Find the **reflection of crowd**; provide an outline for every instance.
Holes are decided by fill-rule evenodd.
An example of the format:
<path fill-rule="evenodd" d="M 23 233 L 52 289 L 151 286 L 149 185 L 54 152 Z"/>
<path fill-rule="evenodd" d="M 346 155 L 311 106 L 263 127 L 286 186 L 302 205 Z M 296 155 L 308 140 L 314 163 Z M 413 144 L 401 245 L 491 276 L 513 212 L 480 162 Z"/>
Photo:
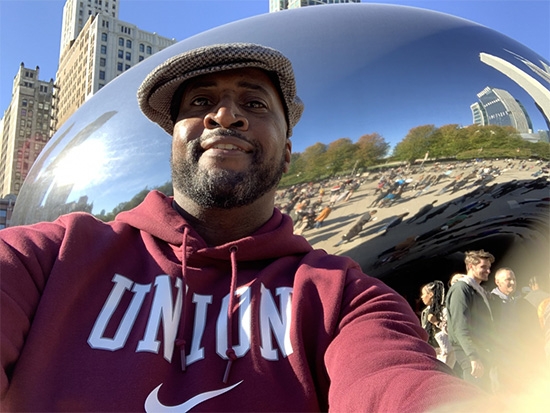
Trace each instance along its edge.
<path fill-rule="evenodd" d="M 479 212 L 490 206 L 493 201 L 510 193 L 523 194 L 549 186 L 548 177 L 549 165 L 538 161 L 510 160 L 498 162 L 480 162 L 470 161 L 441 164 L 437 163 L 429 166 L 407 166 L 350 178 L 329 178 L 319 182 L 296 185 L 279 191 L 276 201 L 277 206 L 292 217 L 295 225 L 295 233 L 309 236 L 307 231 L 321 228 L 325 222 L 330 222 L 332 229 L 343 221 L 341 236 L 333 246 L 337 247 L 353 239 L 357 240 L 364 236 L 379 233 L 383 235 L 396 226 L 419 224 L 434 221 L 438 224 L 423 232 L 407 227 L 413 234 L 403 238 L 404 248 L 391 250 L 379 256 L 374 268 L 405 257 L 410 250 L 419 251 L 451 238 L 460 232 L 464 238 L 506 232 L 506 225 L 526 226 L 524 219 L 516 214 L 489 217 L 473 221 Z M 384 217 L 379 214 L 377 224 L 373 227 L 374 220 L 359 225 L 361 215 L 353 214 L 335 216 L 334 210 L 339 208 L 351 199 L 364 205 L 366 210 L 373 208 L 391 211 L 393 205 L 406 209 L 411 201 L 427 197 L 431 199 L 406 220 L 403 213 Z M 516 179 L 499 185 L 493 182 L 502 173 L 515 170 L 529 171 L 533 179 L 521 181 Z M 518 201 L 518 205 L 533 203 L 538 207 L 549 208 L 549 197 L 525 199 Z M 436 197 L 456 192 L 462 190 L 452 202 L 441 203 Z M 355 196 L 361 186 L 366 188 L 360 196 Z"/>
<path fill-rule="evenodd" d="M 445 165 L 393 168 L 378 174 L 350 179 L 329 179 L 313 184 L 298 185 L 280 192 L 277 201 L 280 208 L 293 217 L 297 234 L 320 228 L 322 222 L 331 221 L 331 229 L 341 229 L 335 248 L 368 235 L 377 236 L 386 234 L 394 228 L 403 229 L 403 239 L 376 255 L 373 268 L 403 259 L 411 254 L 434 248 L 459 235 L 466 243 L 491 235 L 505 233 L 510 225 L 519 228 L 531 225 L 526 219 L 526 214 L 508 214 L 488 216 L 479 214 L 502 196 L 532 194 L 534 190 L 549 188 L 548 166 L 536 161 L 508 161 L 500 164 L 469 162 L 458 162 L 451 166 Z M 454 274 L 446 294 L 442 281 L 437 280 L 422 286 L 422 299 L 426 307 L 421 318 L 422 324 L 440 360 L 448 364 L 458 375 L 492 392 L 522 391 L 530 380 L 538 375 L 541 359 L 547 358 L 550 369 L 550 302 L 549 295 L 532 282 L 519 293 L 515 289 L 515 274 L 511 268 L 501 268 L 495 274 L 495 288 L 490 294 L 481 285 L 480 276 L 488 276 L 492 259 L 490 255 L 477 261 L 475 257 L 466 262 L 466 273 Z M 335 217 L 334 210 L 343 206 L 362 185 L 363 193 L 352 199 L 365 207 L 364 212 Z M 507 201 L 511 208 L 529 204 L 544 211 L 548 210 L 550 202 L 549 196 L 531 197 Z M 424 197 L 431 198 L 411 213 L 387 214 L 383 218 L 379 211 L 396 206 L 407 206 L 407 202 Z M 514 170 L 530 171 L 531 179 L 510 181 L 499 185 L 493 182 L 503 171 Z M 443 202 L 436 197 L 462 191 L 450 202 Z M 435 223 L 428 229 L 420 232 L 421 225 L 429 222 Z M 473 313 L 472 318 L 464 317 L 464 313 Z"/>

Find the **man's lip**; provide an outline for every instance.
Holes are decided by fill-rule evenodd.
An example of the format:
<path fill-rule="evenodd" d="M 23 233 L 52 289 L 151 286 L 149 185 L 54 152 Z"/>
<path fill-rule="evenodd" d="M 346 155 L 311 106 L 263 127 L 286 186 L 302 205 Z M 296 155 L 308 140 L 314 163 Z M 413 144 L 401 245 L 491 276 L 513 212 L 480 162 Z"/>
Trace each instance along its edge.
<path fill-rule="evenodd" d="M 201 148 L 205 151 L 210 149 L 233 150 L 238 150 L 245 153 L 249 153 L 253 151 L 253 146 L 249 143 L 244 140 L 237 137 L 227 136 L 219 136 L 221 137 L 210 138 L 205 140 L 201 142 Z"/>

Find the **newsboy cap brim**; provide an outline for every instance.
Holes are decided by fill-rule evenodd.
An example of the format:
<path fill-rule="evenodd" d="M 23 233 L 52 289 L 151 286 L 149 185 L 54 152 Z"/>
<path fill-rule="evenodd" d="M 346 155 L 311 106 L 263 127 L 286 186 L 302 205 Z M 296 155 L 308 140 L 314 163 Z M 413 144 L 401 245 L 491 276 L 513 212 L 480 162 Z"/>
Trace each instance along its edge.
<path fill-rule="evenodd" d="M 279 91 L 282 97 L 288 124 L 287 136 L 291 136 L 293 128 L 299 120 L 303 111 L 303 103 L 297 95 L 294 74 L 290 60 L 277 50 L 265 46 L 248 43 L 229 43 L 206 46 L 184 52 L 169 59 L 157 67 L 147 76 L 138 89 L 137 98 L 141 111 L 152 121 L 158 124 L 169 134 L 173 134 L 174 122 L 171 115 L 171 106 L 174 95 L 180 86 L 186 81 L 197 76 L 235 69 L 244 68 L 258 68 L 274 74 L 277 78 Z"/>

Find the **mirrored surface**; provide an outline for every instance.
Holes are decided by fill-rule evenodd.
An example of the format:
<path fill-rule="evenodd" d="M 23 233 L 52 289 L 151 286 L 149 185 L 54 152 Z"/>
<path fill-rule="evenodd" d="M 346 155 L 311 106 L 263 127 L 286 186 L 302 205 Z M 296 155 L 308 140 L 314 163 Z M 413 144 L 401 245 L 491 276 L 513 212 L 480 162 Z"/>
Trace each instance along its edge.
<path fill-rule="evenodd" d="M 294 130 L 293 147 L 298 153 L 317 142 L 328 143 L 344 136 L 356 140 L 363 134 L 378 133 L 393 146 L 404 138 L 410 129 L 420 125 L 471 125 L 474 121 L 474 108 L 486 102 L 491 91 L 506 95 L 518 103 L 524 116 L 516 126 L 529 139 L 547 138 L 550 117 L 549 62 L 518 42 L 490 29 L 450 15 L 402 6 L 367 4 L 348 4 L 304 8 L 262 15 L 219 27 L 187 39 L 145 60 L 110 83 L 83 105 L 57 132 L 34 165 L 19 195 L 12 220 L 15 225 L 54 219 L 65 212 L 86 211 L 101 217 L 112 216 L 127 202 L 135 202 L 151 188 L 170 188 L 169 161 L 171 138 L 140 113 L 135 96 L 139 84 L 152 69 L 171 56 L 202 45 L 227 42 L 256 42 L 279 49 L 292 60 L 296 73 L 298 92 L 306 106 L 303 118 Z M 384 276 L 384 271 L 376 269 L 377 275 Z M 370 270 L 373 263 L 363 262 Z M 368 248 L 375 248 L 372 240 Z"/>

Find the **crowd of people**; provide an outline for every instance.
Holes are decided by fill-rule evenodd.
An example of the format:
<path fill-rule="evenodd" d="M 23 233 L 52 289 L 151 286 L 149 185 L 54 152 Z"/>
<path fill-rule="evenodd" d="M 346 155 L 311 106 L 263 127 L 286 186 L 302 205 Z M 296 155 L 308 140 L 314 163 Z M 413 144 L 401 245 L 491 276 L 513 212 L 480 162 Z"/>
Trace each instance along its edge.
<path fill-rule="evenodd" d="M 435 349 L 439 359 L 448 364 L 459 376 L 491 393 L 502 394 L 522 394 L 546 375 L 550 366 L 550 357 L 548 335 L 550 331 L 550 294 L 540 288 L 537 277 L 530 277 L 526 286 L 519 291 L 516 275 L 510 267 L 500 267 L 494 273 L 494 288 L 490 291 L 483 287 L 488 280 L 494 256 L 483 250 L 465 252 L 465 274 L 456 273 L 448 280 L 448 290 L 445 295 L 445 284 L 439 279 L 422 286 L 420 298 L 425 306 L 421 314 L 421 323 L 428 335 L 428 341 Z"/>
<path fill-rule="evenodd" d="M 508 160 L 504 161 L 465 161 L 414 166 L 391 167 L 386 170 L 348 178 L 328 178 L 316 183 L 306 183 L 286 188 L 277 192 L 276 203 L 280 210 L 293 218 L 296 233 L 309 238 L 308 230 L 321 228 L 327 219 L 335 217 L 334 211 L 345 207 L 351 198 L 365 208 L 357 215 L 351 211 L 347 216 L 338 215 L 341 222 L 352 221 L 343 228 L 338 240 L 332 244 L 335 248 L 366 234 L 367 223 L 373 224 L 375 219 L 366 221 L 358 226 L 362 220 L 360 216 L 373 210 L 389 212 L 377 215 L 385 219 L 378 218 L 379 227 L 374 232 L 384 234 L 401 224 L 422 225 L 442 216 L 446 218 L 442 223 L 423 232 L 421 226 L 414 230 L 415 236 L 406 240 L 407 249 L 414 246 L 426 248 L 426 243 L 435 241 L 443 235 L 450 236 L 463 223 L 492 205 L 493 201 L 514 191 L 522 195 L 534 190 L 550 187 L 549 174 L 549 165 L 537 160 Z M 515 179 L 502 183 L 495 182 L 502 173 L 511 174 L 516 171 L 528 172 L 532 179 L 520 180 Z M 376 266 L 400 259 L 406 251 L 388 251 L 388 255 L 380 256 Z M 533 203 L 547 210 L 550 203 L 549 196 L 521 201 Z M 516 218 L 494 216 L 496 229 L 500 224 L 499 217 L 507 220 Z M 440 200 L 460 190 L 449 203 Z M 412 206 L 424 199 L 426 203 L 420 207 Z M 391 207 L 400 207 L 400 213 L 387 215 L 397 209 Z M 471 226 L 478 225 L 477 219 Z"/>

